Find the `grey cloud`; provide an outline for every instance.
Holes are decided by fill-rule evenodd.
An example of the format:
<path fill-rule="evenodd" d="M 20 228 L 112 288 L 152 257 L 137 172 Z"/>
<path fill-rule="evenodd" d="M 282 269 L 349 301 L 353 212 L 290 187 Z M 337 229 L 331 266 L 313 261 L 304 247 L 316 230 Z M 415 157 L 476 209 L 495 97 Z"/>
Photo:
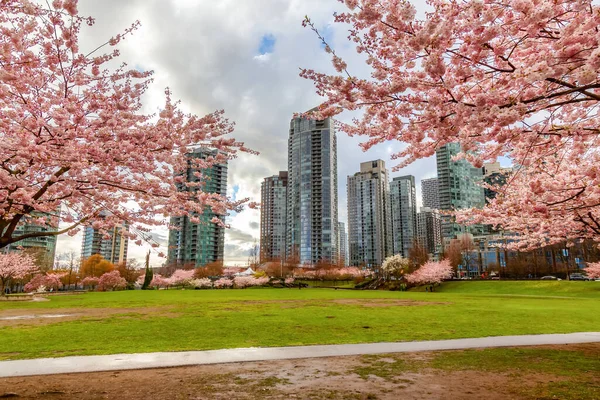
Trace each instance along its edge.
<path fill-rule="evenodd" d="M 226 242 L 236 242 L 250 244 L 254 244 L 255 238 L 250 234 L 234 227 L 232 227 L 226 230 Z"/>

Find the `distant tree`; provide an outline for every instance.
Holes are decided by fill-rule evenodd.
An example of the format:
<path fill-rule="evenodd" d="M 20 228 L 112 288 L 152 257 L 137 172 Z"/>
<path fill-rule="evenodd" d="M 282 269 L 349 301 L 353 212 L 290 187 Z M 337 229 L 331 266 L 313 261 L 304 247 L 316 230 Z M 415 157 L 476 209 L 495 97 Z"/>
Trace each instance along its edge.
<path fill-rule="evenodd" d="M 454 271 L 458 271 L 458 266 L 462 264 L 462 250 L 459 242 L 455 240 L 452 240 L 444 247 L 442 255 L 445 259 L 448 259 Z"/>
<path fill-rule="evenodd" d="M 385 280 L 389 280 L 392 278 L 400 279 L 403 276 L 411 272 L 411 263 L 409 259 L 403 257 L 399 254 L 388 257 L 385 259 L 381 267 Z"/>
<path fill-rule="evenodd" d="M 202 267 L 195 268 L 194 273 L 194 277 L 199 278 L 218 277 L 223 275 L 224 268 L 223 267 L 223 260 L 216 260 L 218 261 L 211 262 Z"/>
<path fill-rule="evenodd" d="M 172 276 L 168 278 L 169 286 L 187 286 L 194 277 L 194 270 L 189 270 L 180 269 L 175 271 Z"/>
<path fill-rule="evenodd" d="M 113 264 L 107 260 L 106 260 L 99 254 L 94 254 L 83 261 L 80 270 L 80 277 L 99 277 L 106 273 L 114 270 L 115 268 Z"/>
<path fill-rule="evenodd" d="M 228 278 L 220 278 L 213 283 L 215 289 L 216 288 L 229 288 L 233 286 L 233 280 Z"/>
<path fill-rule="evenodd" d="M 68 252 L 59 254 L 57 258 L 61 263 L 61 269 L 66 272 L 68 272 L 66 276 L 63 279 L 63 285 L 68 287 L 72 284 L 77 284 L 79 259 L 78 254 L 73 251 Z"/>
<path fill-rule="evenodd" d="M 0 295 L 5 295 L 5 290 L 13 281 L 22 279 L 37 272 L 39 270 L 30 256 L 20 253 L 7 253 L 9 254 L 0 253 Z"/>
<path fill-rule="evenodd" d="M 417 268 L 421 266 L 426 263 L 429 259 L 429 255 L 426 248 L 422 244 L 420 241 L 415 239 L 409 251 L 408 257 L 412 264 L 413 268 Z"/>
<path fill-rule="evenodd" d="M 196 288 L 212 288 L 213 284 L 211 279 L 207 278 L 200 278 L 198 279 L 194 279 L 190 281 L 190 285 Z"/>
<path fill-rule="evenodd" d="M 30 256 L 34 261 L 35 265 L 39 268 L 41 272 L 47 272 L 53 269 L 54 264 L 54 260 L 51 260 L 45 247 L 30 247 L 25 249 L 21 252 Z"/>
<path fill-rule="evenodd" d="M 286 277 L 292 274 L 292 269 L 289 263 L 282 262 L 281 260 L 275 260 L 264 263 L 264 269 L 268 276 L 280 278 Z"/>
<path fill-rule="evenodd" d="M 66 275 L 66 271 L 61 273 L 46 273 L 35 275 L 24 287 L 24 292 L 32 292 L 37 291 L 40 287 L 44 287 L 46 291 L 47 290 L 57 290 L 63 286 L 61 281 Z"/>
<path fill-rule="evenodd" d="M 260 252 L 260 247 L 256 240 L 255 240 L 253 245 L 251 249 L 250 250 L 248 262 L 249 266 L 251 267 L 255 266 L 259 264 Z"/>
<path fill-rule="evenodd" d="M 127 282 L 125 278 L 121 277 L 118 270 L 113 270 L 115 271 L 108 272 L 104 274 L 99 278 L 98 283 L 97 289 L 100 291 L 106 291 L 111 290 L 113 291 L 117 289 L 122 289 L 127 286 Z"/>
<path fill-rule="evenodd" d="M 97 277 L 88 276 L 88 277 L 83 278 L 80 282 L 83 288 L 88 287 L 92 288 L 93 289 L 97 286 L 99 282 L 99 278 Z"/>
<path fill-rule="evenodd" d="M 168 279 L 159 274 L 154 274 L 151 282 L 149 286 L 159 288 L 166 288 L 171 285 Z"/>
<path fill-rule="evenodd" d="M 475 264 L 479 267 L 478 253 L 476 251 L 476 247 L 474 242 L 471 236 L 467 234 L 462 234 L 456 239 L 459 243 L 462 256 L 462 264 L 466 271 Z"/>
<path fill-rule="evenodd" d="M 148 251 L 146 256 L 145 265 L 145 271 L 144 280 L 142 286 L 142 290 L 147 290 L 150 285 L 153 279 L 153 271 L 150 267 L 150 262 L 149 264 L 150 256 L 150 251 Z"/>
<path fill-rule="evenodd" d="M 409 283 L 417 285 L 434 284 L 440 284 L 443 280 L 448 279 L 452 276 L 452 267 L 449 260 L 446 259 L 439 262 L 431 261 L 426 263 L 422 266 L 412 273 L 406 276 L 406 279 Z"/>
<path fill-rule="evenodd" d="M 132 284 L 136 282 L 139 277 L 145 272 L 141 267 L 140 263 L 135 259 L 129 259 L 131 260 L 123 261 L 116 265 L 116 268 L 119 272 L 120 276 L 124 278 L 128 284 Z"/>

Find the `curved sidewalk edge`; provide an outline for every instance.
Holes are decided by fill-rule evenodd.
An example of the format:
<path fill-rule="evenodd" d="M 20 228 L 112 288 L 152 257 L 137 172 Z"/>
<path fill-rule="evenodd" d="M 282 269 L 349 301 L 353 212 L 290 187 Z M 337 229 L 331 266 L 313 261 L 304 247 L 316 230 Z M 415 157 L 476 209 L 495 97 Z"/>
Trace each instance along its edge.
<path fill-rule="evenodd" d="M 329 345 L 258 348 L 243 348 L 202 351 L 168 352 L 82 356 L 9 361 L 0 362 L 0 378 L 37 375 L 141 369 L 239 362 L 260 361 L 374 354 L 463 349 L 545 345 L 559 345 L 600 342 L 600 332 L 581 332 L 583 333 L 506 336 L 432 341 Z"/>

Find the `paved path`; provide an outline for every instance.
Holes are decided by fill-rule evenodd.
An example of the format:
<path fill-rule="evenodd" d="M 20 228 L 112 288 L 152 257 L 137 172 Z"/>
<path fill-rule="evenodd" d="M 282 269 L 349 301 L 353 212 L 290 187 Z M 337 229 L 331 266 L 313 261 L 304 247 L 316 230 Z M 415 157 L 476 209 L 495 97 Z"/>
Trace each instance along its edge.
<path fill-rule="evenodd" d="M 9 361 L 0 362 L 0 377 L 9 377 L 68 373 L 155 368 L 238 362 L 292 359 L 389 353 L 463 349 L 542 345 L 557 345 L 600 342 L 600 332 L 581 333 L 509 336 L 431 341 L 333 345 L 328 345 L 258 348 L 245 348 L 203 351 L 170 352 L 85 356 Z"/>

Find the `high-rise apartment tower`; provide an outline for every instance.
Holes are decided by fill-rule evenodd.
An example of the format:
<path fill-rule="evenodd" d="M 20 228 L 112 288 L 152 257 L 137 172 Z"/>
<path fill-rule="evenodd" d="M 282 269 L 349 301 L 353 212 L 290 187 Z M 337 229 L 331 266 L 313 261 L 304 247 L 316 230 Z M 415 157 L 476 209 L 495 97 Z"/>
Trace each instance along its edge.
<path fill-rule="evenodd" d="M 195 216 L 199 218 L 200 223 L 192 222 L 188 216 L 172 217 L 170 223 L 178 229 L 169 231 L 168 263 L 182 265 L 186 264 L 200 267 L 212 262 L 223 261 L 224 255 L 224 238 L 225 232 L 224 228 L 212 222 L 213 218 L 218 218 L 224 222 L 226 216 L 215 214 L 208 206 L 202 214 Z M 227 191 L 227 162 L 219 163 L 205 169 L 195 169 L 191 164 L 184 173 L 187 182 L 203 182 L 202 190 L 206 193 L 215 193 L 225 196 Z M 200 147 L 189 153 L 187 157 L 192 158 L 206 159 L 218 155 L 217 150 Z M 181 184 L 179 190 L 193 190 Z M 200 171 L 201 177 L 195 175 Z"/>
<path fill-rule="evenodd" d="M 287 171 L 282 171 L 277 175 L 265 178 L 261 186 L 261 213 L 260 236 L 260 261 L 265 262 L 285 258 L 285 252 L 286 228 L 287 218 L 286 211 L 288 175 Z"/>
<path fill-rule="evenodd" d="M 417 237 L 417 210 L 415 180 L 414 175 L 395 177 L 390 184 L 390 198 L 392 227 L 391 231 L 393 250 L 393 254 L 400 254 L 404 257 L 408 257 L 414 241 Z"/>
<path fill-rule="evenodd" d="M 385 258 L 391 254 L 392 248 L 391 237 L 389 233 L 391 220 L 390 212 L 388 172 L 385 167 L 384 161 L 379 160 L 360 163 L 360 171 L 347 178 L 348 222 L 349 240 L 350 265 L 355 266 L 373 267 L 380 266 Z"/>
<path fill-rule="evenodd" d="M 423 207 L 434 209 L 438 210 L 440 208 L 439 197 L 438 182 L 438 178 L 423 179 L 421 182 L 422 199 Z"/>
<path fill-rule="evenodd" d="M 300 264 L 313 265 L 319 262 L 336 262 L 338 254 L 337 245 L 338 214 L 337 171 L 337 148 L 336 137 L 332 120 L 311 120 L 299 117 L 291 120 L 288 143 L 288 174 L 286 258 L 297 260 Z"/>
<path fill-rule="evenodd" d="M 485 204 L 484 190 L 479 184 L 482 179 L 482 168 L 476 168 L 464 159 L 452 162 L 452 157 L 461 152 L 460 144 L 450 143 L 440 148 L 436 153 L 440 210 L 448 211 L 471 208 L 482 208 Z M 476 236 L 486 233 L 483 225 L 464 226 L 454 223 L 452 216 L 442 215 L 442 232 L 444 240 L 453 239 L 464 233 L 470 233 Z"/>

